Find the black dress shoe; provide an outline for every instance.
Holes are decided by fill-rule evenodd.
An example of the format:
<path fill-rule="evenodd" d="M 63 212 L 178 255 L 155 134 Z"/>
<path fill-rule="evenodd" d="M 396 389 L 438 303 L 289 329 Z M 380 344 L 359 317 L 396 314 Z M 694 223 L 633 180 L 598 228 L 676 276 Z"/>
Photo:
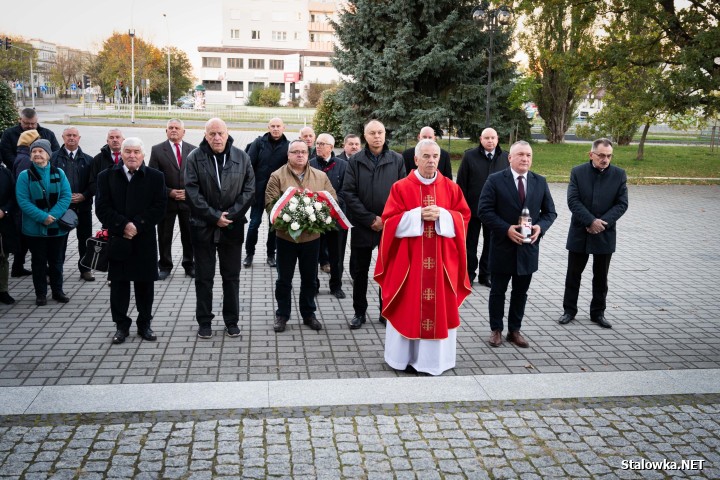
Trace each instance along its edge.
<path fill-rule="evenodd" d="M 559 324 L 564 325 L 568 324 L 569 323 L 574 320 L 575 316 L 567 313 L 564 313 L 558 321 Z"/>
<path fill-rule="evenodd" d="M 149 326 L 147 329 L 140 331 L 139 329 L 138 333 L 138 337 L 139 335 L 143 340 L 150 341 L 156 341 L 157 337 L 154 332 Z"/>
<path fill-rule="evenodd" d="M 284 316 L 278 315 L 276 315 L 275 321 L 273 327 L 274 331 L 278 333 L 284 332 L 285 331 L 287 322 L 288 322 L 289 318 Z"/>
<path fill-rule="evenodd" d="M 339 299 L 343 299 L 346 298 L 346 295 L 342 289 L 338 289 L 331 291 L 331 294 L 335 296 L 335 297 Z"/>
<path fill-rule="evenodd" d="M 303 323 L 313 330 L 318 331 L 323 329 L 322 324 L 319 322 L 314 314 L 311 315 L 303 319 Z"/>
<path fill-rule="evenodd" d="M 129 334 L 129 332 L 123 331 L 118 329 L 115 333 L 113 337 L 112 342 L 114 344 L 120 344 L 124 343 L 126 338 Z"/>
<path fill-rule="evenodd" d="M 53 293 L 52 295 L 52 299 L 56 300 L 57 302 L 64 303 L 68 303 L 70 299 L 69 298 L 65 293 L 61 292 L 57 293 Z"/>
<path fill-rule="evenodd" d="M 164 280 L 170 275 L 170 271 L 168 270 L 160 270 L 159 273 L 159 280 Z"/>
<path fill-rule="evenodd" d="M 602 315 L 598 317 L 591 317 L 591 321 L 598 324 L 599 325 L 603 328 L 611 329 L 612 325 L 605 319 L 604 315 Z"/>
<path fill-rule="evenodd" d="M 195 268 L 193 267 L 187 267 L 189 268 L 185 268 L 185 275 L 190 277 L 194 279 L 195 277 Z"/>
<path fill-rule="evenodd" d="M 379 323 L 386 327 L 387 322 L 387 318 L 386 320 L 381 314 L 378 320 L 379 322 Z"/>
<path fill-rule="evenodd" d="M 479 284 L 488 288 L 491 288 L 491 283 L 489 279 L 487 278 L 478 278 L 478 284 Z"/>
<path fill-rule="evenodd" d="M 266 260 L 268 266 L 271 267 L 276 267 L 276 260 L 274 255 L 270 256 L 268 256 L 267 261 Z"/>
<path fill-rule="evenodd" d="M 87 281 L 95 281 L 95 278 L 91 271 L 84 271 L 86 272 L 82 272 L 80 276 L 82 280 Z"/>
<path fill-rule="evenodd" d="M 350 322 L 350 329 L 359 329 L 365 322 L 366 321 L 365 314 L 361 314 L 363 315 L 355 315 L 351 321 Z"/>
<path fill-rule="evenodd" d="M 246 268 L 248 268 L 252 266 L 253 260 L 254 255 L 250 254 L 248 254 L 243 261 L 243 266 Z"/>
<path fill-rule="evenodd" d="M 36 305 L 39 306 L 43 306 L 47 305 L 47 300 L 46 296 L 42 295 L 44 296 L 36 296 Z"/>
<path fill-rule="evenodd" d="M 0 292 L 0 303 L 2 303 L 8 305 L 12 304 L 15 302 L 14 298 L 10 296 L 8 292 Z"/>
<path fill-rule="evenodd" d="M 16 278 L 33 275 L 31 271 L 24 268 L 20 268 L 22 269 L 13 269 L 11 272 L 11 277 Z"/>

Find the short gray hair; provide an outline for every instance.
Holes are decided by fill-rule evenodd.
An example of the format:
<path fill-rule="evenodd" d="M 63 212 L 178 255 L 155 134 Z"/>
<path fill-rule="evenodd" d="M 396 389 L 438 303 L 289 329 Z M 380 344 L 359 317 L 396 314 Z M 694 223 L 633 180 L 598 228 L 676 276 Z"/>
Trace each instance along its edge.
<path fill-rule="evenodd" d="M 142 153 L 145 155 L 144 144 L 140 138 L 136 137 L 129 137 L 125 138 L 121 145 L 121 152 L 127 147 L 139 147 Z"/>
<path fill-rule="evenodd" d="M 299 143 L 306 147 L 307 148 L 309 153 L 309 150 L 307 144 L 301 139 L 297 139 L 290 141 L 290 143 L 288 145 L 288 154 L 289 154 L 294 144 Z"/>
<path fill-rule="evenodd" d="M 593 141 L 591 151 L 596 151 L 597 147 L 601 145 L 609 147 L 613 147 L 613 144 L 611 140 L 603 137 L 604 138 L 599 138 Z"/>
<path fill-rule="evenodd" d="M 518 140 L 510 146 L 509 153 L 510 154 L 512 153 L 513 149 L 517 146 L 526 146 L 531 147 L 531 145 L 526 141 L 522 140 Z"/>
<path fill-rule="evenodd" d="M 335 143 L 335 141 L 334 137 L 331 134 L 327 133 L 321 133 L 321 134 L 317 136 L 316 142 L 318 141 L 322 141 L 321 138 L 325 138 L 325 142 L 332 144 L 333 147 Z"/>
<path fill-rule="evenodd" d="M 184 123 L 182 120 L 175 118 L 174 118 L 167 121 L 166 128 L 168 128 L 169 127 L 171 123 L 179 123 L 181 128 L 184 129 Z"/>
<path fill-rule="evenodd" d="M 437 147 L 439 153 L 440 149 L 440 146 L 434 140 L 428 139 L 423 139 L 418 142 L 415 148 L 415 156 L 419 158 L 422 148 L 428 145 L 432 145 L 436 147 Z"/>

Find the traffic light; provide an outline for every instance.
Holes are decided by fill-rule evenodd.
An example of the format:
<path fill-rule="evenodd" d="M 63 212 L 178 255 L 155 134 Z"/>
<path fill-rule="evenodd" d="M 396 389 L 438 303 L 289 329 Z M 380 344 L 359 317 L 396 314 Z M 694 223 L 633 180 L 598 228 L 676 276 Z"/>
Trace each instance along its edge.
<path fill-rule="evenodd" d="M 11 48 L 12 44 L 11 38 L 5 37 L 5 43 L 4 41 L 5 50 L 9 50 Z"/>
<path fill-rule="evenodd" d="M 90 87 L 90 83 L 89 76 L 87 75 L 83 75 L 83 88 L 88 88 Z"/>

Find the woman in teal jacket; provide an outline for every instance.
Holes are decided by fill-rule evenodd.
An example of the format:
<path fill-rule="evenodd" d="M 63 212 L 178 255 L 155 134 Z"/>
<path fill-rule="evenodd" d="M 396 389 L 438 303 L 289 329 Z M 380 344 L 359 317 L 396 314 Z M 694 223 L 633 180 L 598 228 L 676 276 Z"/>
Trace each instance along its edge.
<path fill-rule="evenodd" d="M 66 303 L 70 300 L 63 291 L 63 268 L 68 231 L 60 227 L 57 221 L 69 207 L 71 200 L 71 187 L 63 171 L 50 165 L 51 147 L 47 140 L 39 139 L 30 146 L 32 164 L 29 169 L 22 172 L 17 179 L 16 190 L 17 203 L 22 212 L 22 232 L 32 254 L 32 274 L 37 306 L 47 305 L 47 276 L 49 272 L 52 298 L 61 303 Z"/>

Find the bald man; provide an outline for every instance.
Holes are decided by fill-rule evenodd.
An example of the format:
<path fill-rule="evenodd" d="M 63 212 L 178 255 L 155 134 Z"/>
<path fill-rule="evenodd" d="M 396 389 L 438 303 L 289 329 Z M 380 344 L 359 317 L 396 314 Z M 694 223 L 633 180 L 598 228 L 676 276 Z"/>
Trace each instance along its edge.
<path fill-rule="evenodd" d="M 442 149 L 440 151 L 440 160 L 437 169 L 442 175 L 451 180 L 453 179 L 452 174 L 452 169 L 450 155 L 446 150 Z M 415 161 L 415 145 L 402 153 L 407 175 L 416 168 Z M 418 142 L 425 139 L 432 140 L 437 142 L 434 128 L 425 125 L 420 131 L 417 137 Z"/>

